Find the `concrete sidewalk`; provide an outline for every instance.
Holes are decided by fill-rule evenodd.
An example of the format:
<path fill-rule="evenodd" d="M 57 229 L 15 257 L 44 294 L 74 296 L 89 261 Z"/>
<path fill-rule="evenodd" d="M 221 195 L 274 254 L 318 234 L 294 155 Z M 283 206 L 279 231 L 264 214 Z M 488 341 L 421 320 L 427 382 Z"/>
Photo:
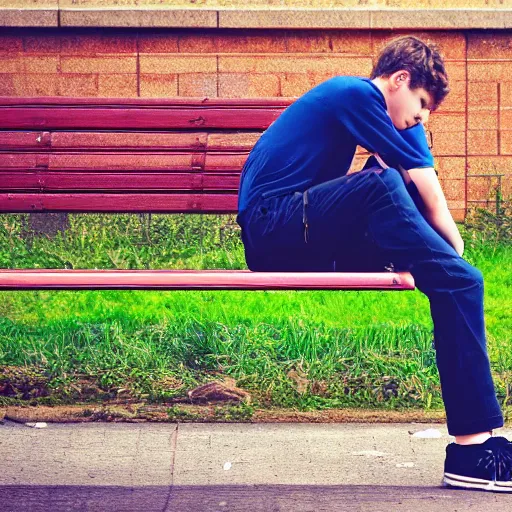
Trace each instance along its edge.
<path fill-rule="evenodd" d="M 48 424 L 48 428 L 38 429 L 7 421 L 0 428 L 0 511 L 9 511 L 177 511 L 181 512 L 262 511 L 385 511 L 444 512 L 473 510 L 482 511 L 512 511 L 512 495 L 449 489 L 441 487 L 445 446 L 451 440 L 444 426 L 423 424 L 391 424 L 216 423 L 102 423 Z M 411 435 L 429 428 L 437 429 L 443 435 L 439 438 L 419 438 Z M 495 433 L 512 438 L 512 429 L 501 429 Z"/>

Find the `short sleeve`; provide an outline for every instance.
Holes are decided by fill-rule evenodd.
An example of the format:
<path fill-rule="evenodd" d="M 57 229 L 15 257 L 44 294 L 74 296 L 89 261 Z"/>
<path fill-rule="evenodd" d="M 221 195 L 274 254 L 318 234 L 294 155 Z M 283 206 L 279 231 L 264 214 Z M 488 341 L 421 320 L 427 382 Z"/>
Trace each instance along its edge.
<path fill-rule="evenodd" d="M 390 166 L 397 168 L 399 164 L 406 170 L 417 168 L 434 166 L 434 161 L 429 148 L 424 128 L 420 123 L 405 130 L 399 131 L 395 128 L 386 110 L 386 104 L 381 92 L 368 82 L 361 81 L 361 85 L 353 86 L 343 91 L 343 100 L 338 102 L 335 110 L 338 121 L 342 123 L 355 139 L 356 143 L 371 152 L 376 153 Z"/>
<path fill-rule="evenodd" d="M 428 164 L 428 165 L 418 167 L 434 167 L 434 159 L 429 147 L 425 127 L 420 123 L 404 130 L 398 130 L 398 132 L 408 144 L 416 150 Z"/>

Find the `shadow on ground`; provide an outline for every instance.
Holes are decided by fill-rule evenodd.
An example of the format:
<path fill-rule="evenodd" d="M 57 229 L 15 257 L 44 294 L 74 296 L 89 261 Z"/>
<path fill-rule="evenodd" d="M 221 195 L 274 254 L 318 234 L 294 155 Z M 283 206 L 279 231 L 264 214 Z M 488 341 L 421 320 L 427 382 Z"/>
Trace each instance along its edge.
<path fill-rule="evenodd" d="M 287 511 L 293 512 L 346 511 L 381 512 L 385 511 L 446 512 L 474 509 L 480 511 L 512 510 L 512 495 L 500 495 L 493 493 L 461 490 L 440 487 L 374 486 L 335 485 L 331 486 L 275 485 L 227 486 L 155 486 L 133 487 L 97 486 L 0 486 L 0 508 L 4 512 L 50 511 L 54 512 L 83 511 L 204 512 L 239 511 L 262 512 Z"/>

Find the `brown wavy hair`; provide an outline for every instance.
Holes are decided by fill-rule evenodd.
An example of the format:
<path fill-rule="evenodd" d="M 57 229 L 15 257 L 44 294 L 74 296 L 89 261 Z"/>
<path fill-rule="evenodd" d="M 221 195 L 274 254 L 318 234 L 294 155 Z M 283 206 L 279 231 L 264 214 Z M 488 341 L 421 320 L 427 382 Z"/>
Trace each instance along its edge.
<path fill-rule="evenodd" d="M 399 70 L 408 70 L 411 76 L 410 89 L 416 89 L 421 87 L 431 94 L 434 104 L 432 110 L 436 109 L 442 102 L 450 90 L 448 84 L 448 77 L 445 69 L 444 60 L 437 46 L 432 43 L 427 43 L 414 36 L 405 36 L 393 40 L 384 47 L 380 54 L 371 74 L 371 79 L 381 76 L 387 77 Z"/>

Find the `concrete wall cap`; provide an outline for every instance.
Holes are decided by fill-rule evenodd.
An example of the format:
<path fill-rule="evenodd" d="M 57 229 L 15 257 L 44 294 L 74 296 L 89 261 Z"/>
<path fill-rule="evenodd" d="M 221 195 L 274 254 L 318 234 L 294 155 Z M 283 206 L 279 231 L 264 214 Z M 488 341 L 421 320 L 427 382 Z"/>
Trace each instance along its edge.
<path fill-rule="evenodd" d="M 264 8 L 256 6 L 196 6 L 168 6 L 147 1 L 137 7 L 134 0 L 126 0 L 124 5 L 115 5 L 114 0 L 82 0 L 75 3 L 69 0 L 15 0 L 0 0 L 0 26 L 5 27 L 67 26 L 72 27 L 124 27 L 239 28 L 334 29 L 338 28 L 357 29 L 507 29 L 512 28 L 512 8 L 445 8 L 441 9 L 427 8 L 414 9 L 373 6 L 345 8 L 324 8 L 273 6 Z"/>

